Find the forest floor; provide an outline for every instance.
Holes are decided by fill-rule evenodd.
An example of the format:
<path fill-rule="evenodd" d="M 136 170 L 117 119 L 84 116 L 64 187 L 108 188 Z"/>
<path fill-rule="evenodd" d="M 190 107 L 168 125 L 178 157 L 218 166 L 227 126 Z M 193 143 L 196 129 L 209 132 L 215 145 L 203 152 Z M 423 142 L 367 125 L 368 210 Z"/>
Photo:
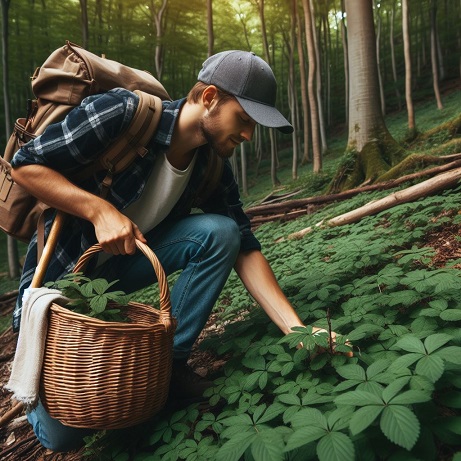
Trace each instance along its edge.
<path fill-rule="evenodd" d="M 85 447 L 80 450 L 67 453 L 56 453 L 42 447 L 36 438 L 24 414 L 20 413 L 9 425 L 0 429 L 0 460 L 5 461 L 59 461 L 77 461 L 85 459 L 84 455 Z M 432 263 L 439 268 L 444 267 L 446 261 L 461 257 L 461 243 L 457 237 L 461 234 L 461 228 L 455 229 L 448 227 L 441 232 L 433 234 L 430 240 L 426 242 L 426 246 L 431 246 L 436 252 Z M 10 327 L 0 337 L 0 383 L 6 383 L 9 377 L 18 334 L 13 333 Z M 201 375 L 212 375 L 224 365 L 222 358 L 217 359 L 209 352 L 195 348 L 190 361 L 191 366 Z M 0 316 L 10 316 L 16 299 L 16 291 L 2 296 L 0 303 Z M 0 387 L 0 415 L 5 414 L 12 406 L 11 393 Z M 216 334 L 212 317 L 198 342 L 198 343 L 212 331 Z"/>

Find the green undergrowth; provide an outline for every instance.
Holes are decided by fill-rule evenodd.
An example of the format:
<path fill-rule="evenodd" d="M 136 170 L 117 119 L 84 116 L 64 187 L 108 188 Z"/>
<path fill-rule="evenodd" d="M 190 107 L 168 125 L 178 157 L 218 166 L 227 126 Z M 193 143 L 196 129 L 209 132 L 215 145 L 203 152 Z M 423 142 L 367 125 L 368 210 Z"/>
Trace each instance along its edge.
<path fill-rule="evenodd" d="M 204 410 L 195 404 L 180 410 L 166 410 L 149 423 L 128 432 L 138 448 L 129 458 L 125 438 L 109 433 L 102 440 L 111 446 L 99 453 L 100 459 L 133 460 L 242 461 L 455 460 L 461 460 L 461 259 L 452 259 L 442 266 L 434 264 L 437 249 L 427 244 L 438 232 L 452 230 L 454 239 L 460 240 L 461 216 L 460 188 L 413 202 L 400 205 L 354 224 L 331 228 L 317 228 L 301 240 L 275 240 L 384 196 L 387 192 L 362 194 L 346 202 L 331 205 L 312 215 L 286 224 L 272 223 L 258 229 L 257 234 L 283 289 L 305 323 L 333 329 L 341 335 L 339 342 L 344 344 L 346 337 L 353 343 L 354 358 L 327 353 L 311 356 L 309 349 L 296 349 L 301 334 L 307 346 L 327 340 L 312 336 L 310 327 L 284 337 L 246 293 L 235 275 L 231 276 L 216 309 L 216 324 L 220 332 L 202 342 L 201 347 L 227 363 L 214 377 L 214 386 L 207 394 L 211 407 Z M 89 441 L 89 453 L 96 460 L 98 443 Z"/>

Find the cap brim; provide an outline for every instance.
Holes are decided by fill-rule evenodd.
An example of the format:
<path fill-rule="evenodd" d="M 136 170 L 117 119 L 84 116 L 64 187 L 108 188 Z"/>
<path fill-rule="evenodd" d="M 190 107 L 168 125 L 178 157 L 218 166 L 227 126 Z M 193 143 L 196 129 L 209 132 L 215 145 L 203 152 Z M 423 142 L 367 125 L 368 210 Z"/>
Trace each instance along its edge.
<path fill-rule="evenodd" d="M 293 131 L 293 127 L 279 111 L 275 107 L 236 96 L 236 98 L 244 110 L 254 121 L 263 126 L 271 128 L 275 128 L 285 134 L 291 134 Z"/>

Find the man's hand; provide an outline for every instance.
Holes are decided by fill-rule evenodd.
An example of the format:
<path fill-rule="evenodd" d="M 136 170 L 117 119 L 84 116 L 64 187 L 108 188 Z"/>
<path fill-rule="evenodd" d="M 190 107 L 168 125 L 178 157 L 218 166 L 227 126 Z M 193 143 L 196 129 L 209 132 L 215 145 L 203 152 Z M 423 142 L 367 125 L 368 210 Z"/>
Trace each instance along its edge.
<path fill-rule="evenodd" d="M 136 224 L 117 210 L 112 205 L 108 204 L 103 209 L 96 213 L 92 221 L 95 228 L 96 237 L 102 248 L 106 252 L 115 255 L 120 255 L 133 254 L 136 250 L 135 238 L 145 243 L 148 243 Z"/>

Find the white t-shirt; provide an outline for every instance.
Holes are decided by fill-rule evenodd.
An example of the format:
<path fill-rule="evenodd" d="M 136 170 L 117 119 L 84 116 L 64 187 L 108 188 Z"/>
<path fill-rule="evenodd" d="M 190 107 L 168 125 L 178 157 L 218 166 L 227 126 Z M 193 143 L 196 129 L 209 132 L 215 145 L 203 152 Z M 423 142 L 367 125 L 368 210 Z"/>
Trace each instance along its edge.
<path fill-rule="evenodd" d="M 193 170 L 196 160 L 196 153 L 186 170 L 181 170 L 177 169 L 170 164 L 165 153 L 161 153 L 155 161 L 152 172 L 148 179 L 141 195 L 137 201 L 127 207 L 122 213 L 131 219 L 139 228 L 143 234 L 146 233 L 157 225 L 168 215 L 175 205 L 184 191 Z M 105 253 L 100 253 L 98 259 L 97 266 L 99 266 L 108 260 L 112 255 Z"/>
<path fill-rule="evenodd" d="M 196 161 L 196 153 L 186 170 L 179 170 L 172 166 L 168 160 L 166 154 L 160 154 L 155 161 L 152 172 L 139 199 L 135 202 L 127 207 L 122 213 L 131 219 L 139 228 L 141 232 L 146 233 L 157 225 L 168 215 L 175 205 L 184 191 L 188 182 Z"/>

